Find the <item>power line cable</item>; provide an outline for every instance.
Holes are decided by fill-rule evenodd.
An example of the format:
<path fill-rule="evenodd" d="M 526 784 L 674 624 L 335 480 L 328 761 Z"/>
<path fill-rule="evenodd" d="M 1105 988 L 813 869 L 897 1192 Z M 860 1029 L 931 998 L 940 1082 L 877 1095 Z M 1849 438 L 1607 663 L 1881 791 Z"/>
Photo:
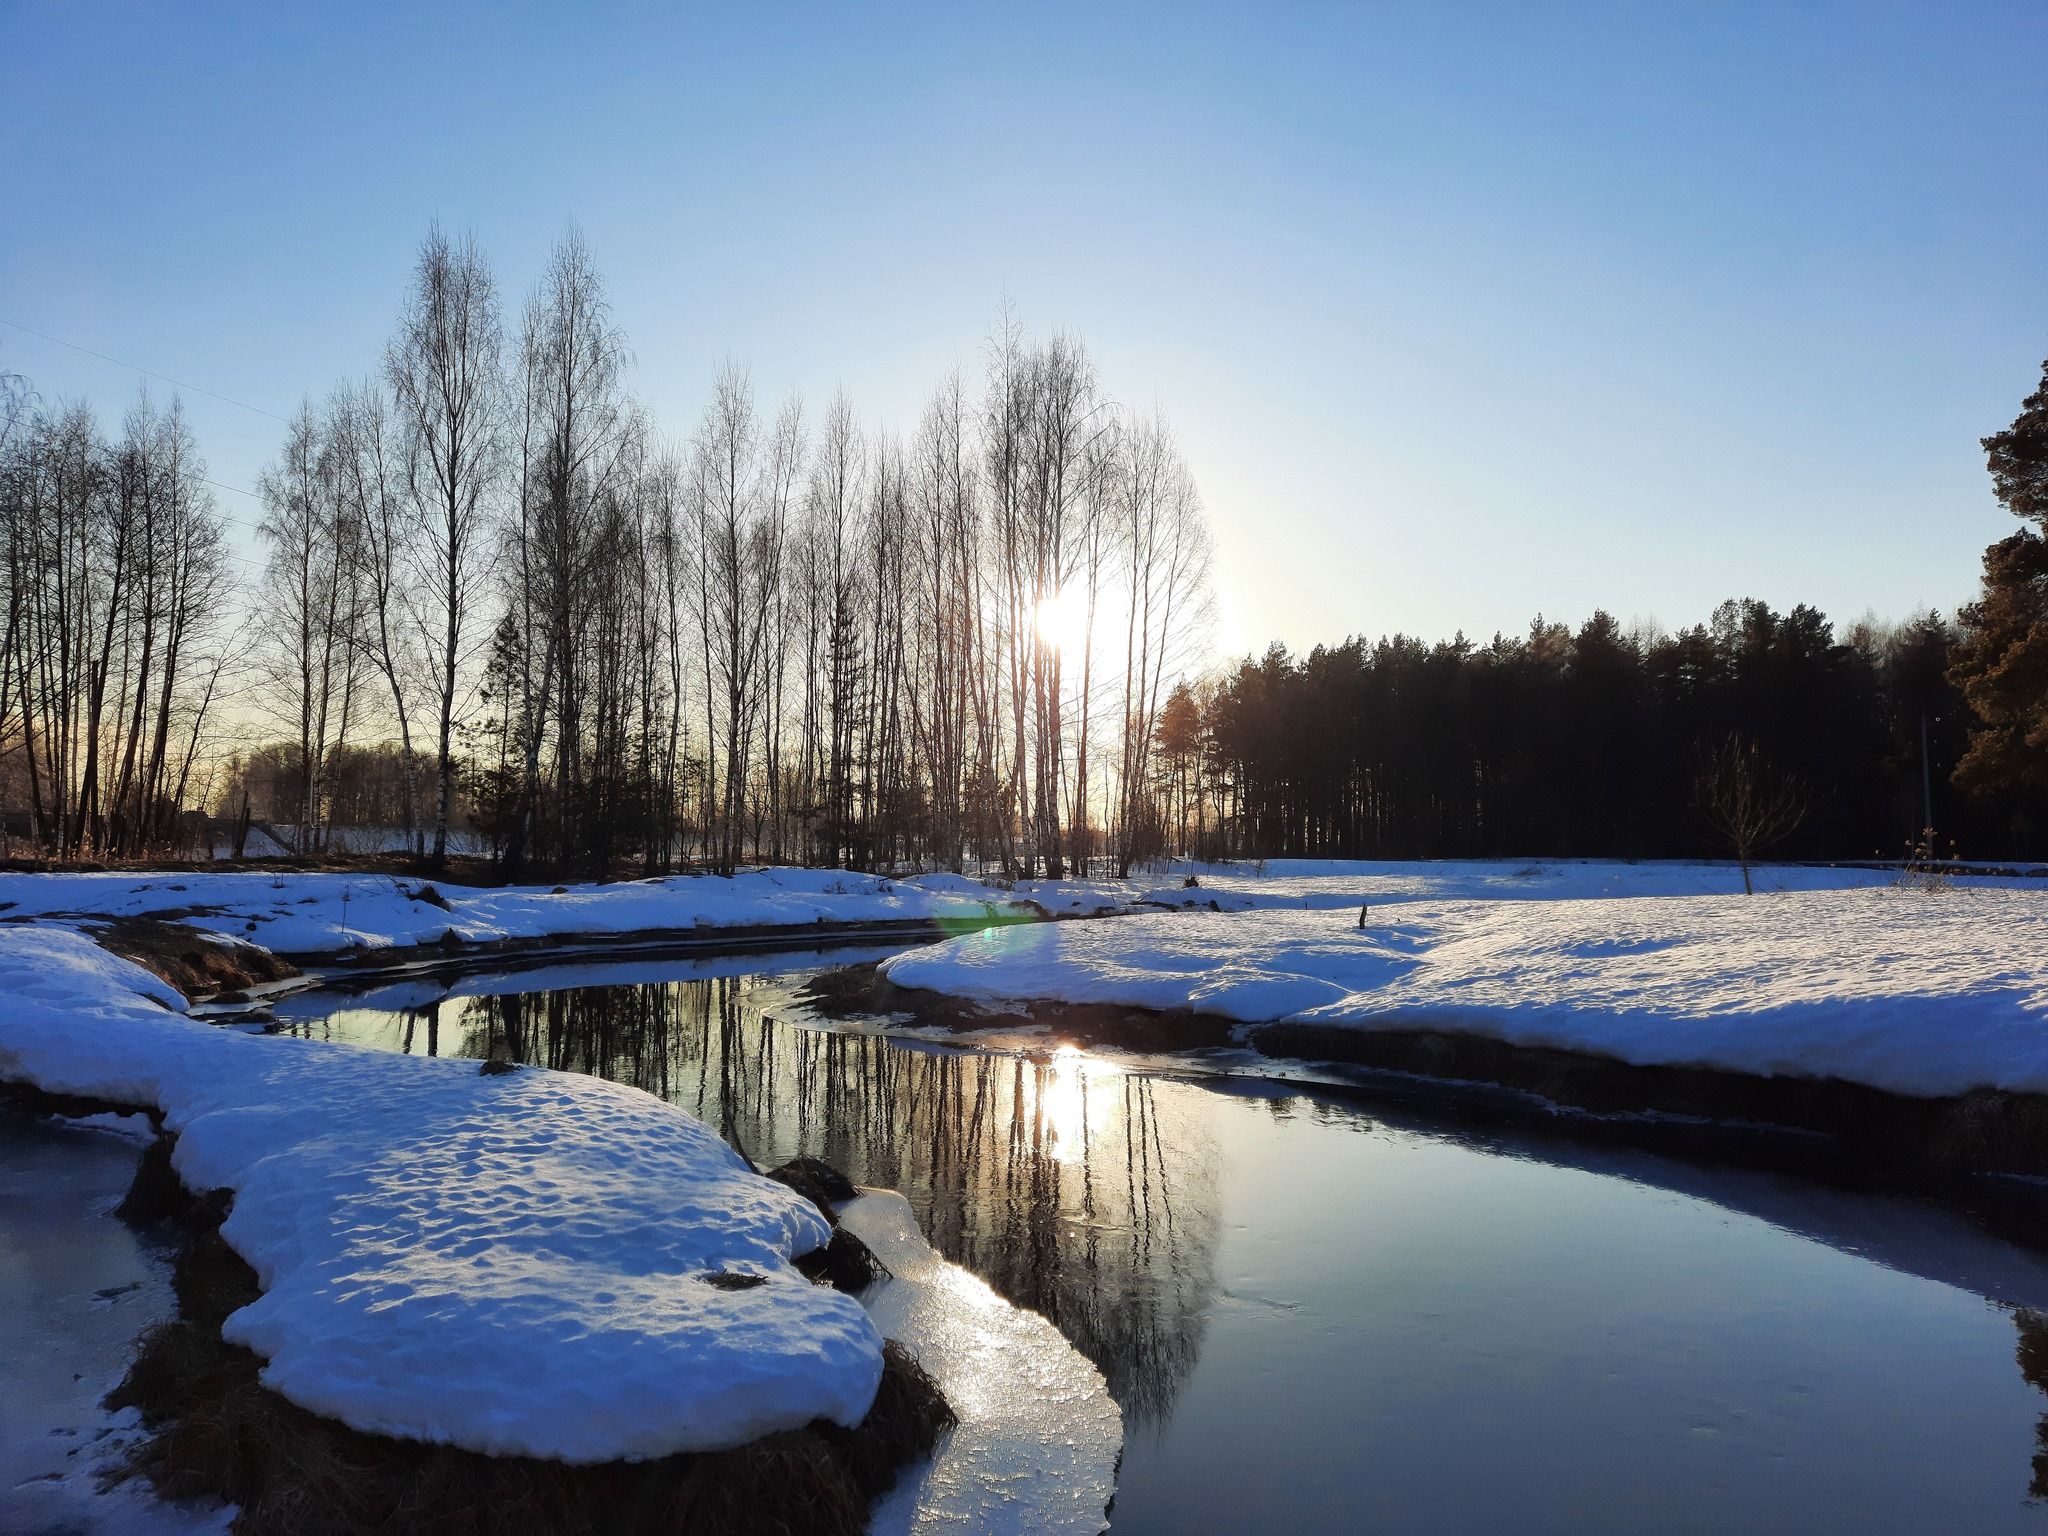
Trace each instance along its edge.
<path fill-rule="evenodd" d="M 260 499 L 257 493 L 248 490 L 212 480 L 204 477 L 200 477 L 203 483 L 216 488 L 225 490 L 254 499 Z"/>
<path fill-rule="evenodd" d="M 0 324 L 38 338 L 131 370 L 172 385 L 177 388 L 194 392 L 289 425 L 287 418 L 203 388 L 189 384 L 83 346 L 78 345 L 5 319 L 0 317 Z"/>

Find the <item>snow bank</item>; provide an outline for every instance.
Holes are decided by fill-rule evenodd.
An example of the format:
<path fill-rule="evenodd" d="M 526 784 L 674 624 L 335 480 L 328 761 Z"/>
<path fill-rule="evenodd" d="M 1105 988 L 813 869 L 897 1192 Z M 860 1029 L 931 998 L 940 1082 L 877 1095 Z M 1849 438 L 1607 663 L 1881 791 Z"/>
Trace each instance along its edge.
<path fill-rule="evenodd" d="M 586 1463 L 728 1447 L 821 1418 L 852 1426 L 865 1414 L 881 1377 L 881 1336 L 856 1299 L 810 1284 L 788 1261 L 828 1241 L 828 1226 L 804 1198 L 752 1172 L 705 1124 L 628 1086 L 533 1069 L 482 1077 L 476 1065 L 223 1031 L 178 1016 L 179 1000 L 149 974 L 61 928 L 0 928 L 0 1075 L 56 1091 L 160 1106 L 178 1139 L 175 1166 L 189 1187 L 236 1191 L 222 1235 L 258 1272 L 265 1294 L 229 1318 L 222 1333 L 266 1358 L 263 1380 L 294 1402 L 363 1430 L 482 1451 Z M 707 1279 L 720 1273 L 754 1282 L 731 1290 Z"/>
<path fill-rule="evenodd" d="M 868 1245 L 891 1273 L 863 1298 L 886 1333 L 907 1345 L 938 1382 L 959 1420 L 928 1465 L 906 1474 L 874 1512 L 870 1536 L 921 1536 L 957 1530 L 983 1536 L 1092 1536 L 1105 1528 L 1122 1448 L 1122 1417 L 1099 1372 L 1041 1315 L 1012 1306 L 974 1275 L 941 1259 L 924 1239 L 903 1196 L 892 1191 L 868 1191 L 839 1209 L 841 1224 Z"/>
<path fill-rule="evenodd" d="M 1288 1020 L 1372 1029 L 1436 1029 L 1604 1055 L 1633 1064 L 1700 1066 L 1770 1076 L 1834 1077 L 1901 1094 L 1941 1097 L 1983 1087 L 2048 1093 L 2048 892 L 1885 890 L 1742 897 L 1679 897 L 1533 902 L 1414 901 L 1357 930 L 1355 913 L 1166 914 L 994 930 L 899 955 L 883 965 L 892 982 L 988 1001 L 1040 999 L 1207 1012 L 1248 1023 Z"/>
<path fill-rule="evenodd" d="M 744 871 L 733 877 L 685 876 L 558 889 L 544 887 L 484 890 L 383 876 L 316 873 L 0 874 L 0 916 L 69 919 L 152 915 L 251 940 L 276 953 L 299 955 L 437 943 L 451 934 L 468 943 L 686 929 L 918 920 L 978 922 L 1022 915 L 1008 893 L 959 876 L 941 874 L 900 881 L 843 872 L 779 868 Z"/>

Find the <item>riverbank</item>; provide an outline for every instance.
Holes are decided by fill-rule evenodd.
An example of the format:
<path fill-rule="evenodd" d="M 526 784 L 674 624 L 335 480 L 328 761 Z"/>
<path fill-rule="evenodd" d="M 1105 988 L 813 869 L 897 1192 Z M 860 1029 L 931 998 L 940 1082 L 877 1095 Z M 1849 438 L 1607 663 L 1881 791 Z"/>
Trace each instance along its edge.
<path fill-rule="evenodd" d="M 307 1531 L 314 1510 L 351 1510 L 319 1469 L 404 1498 L 417 1495 L 422 1458 L 463 1467 L 450 1509 L 492 1482 L 478 1530 L 520 1529 L 520 1501 L 553 1479 L 570 1505 L 611 1508 L 592 1491 L 619 1473 L 572 1471 L 670 1462 L 676 1497 L 735 1511 L 710 1528 L 752 1531 L 763 1478 L 789 1495 L 771 1506 L 831 1530 L 855 1531 L 897 1465 L 929 1450 L 945 1410 L 937 1398 L 912 1412 L 919 1376 L 891 1353 L 858 1298 L 812 1280 L 804 1261 L 832 1246 L 833 1221 L 807 1194 L 757 1174 L 701 1121 L 638 1091 L 571 1074 L 415 1059 L 213 1028 L 181 1017 L 182 999 L 154 977 L 63 929 L 38 926 L 0 931 L 0 1072 L 31 1111 L 142 1110 L 167 1132 L 127 1202 L 137 1219 L 178 1218 L 186 1228 L 177 1284 L 184 1320 L 152 1336 L 122 1393 L 157 1428 L 135 1465 L 174 1498 L 205 1494 L 244 1505 L 243 1530 Z M 764 1446 L 706 1481 L 693 1459 Z M 843 1445 L 844 1455 L 791 1448 L 790 1435 Z M 859 1490 L 851 1518 L 811 1516 L 847 1505 L 845 1489 Z M 863 1431 L 879 1402 L 892 1433 Z"/>
<path fill-rule="evenodd" d="M 714 935 L 722 942 L 748 934 L 982 926 L 1051 915 L 1039 905 L 962 876 L 928 875 L 902 881 L 833 871 L 761 868 L 726 877 L 695 875 L 572 887 L 476 889 L 380 875 L 300 872 L 211 874 L 0 874 L 0 920 L 92 927 L 138 920 L 176 924 L 232 942 L 247 942 L 301 963 L 396 958 L 449 949 L 497 952 L 535 944 L 561 945 L 630 939 L 684 940 Z"/>
<path fill-rule="evenodd" d="M 523 1455 L 488 1454 L 432 1441 L 366 1432 L 306 1409 L 264 1384 L 265 1361 L 223 1335 L 235 1314 L 261 1304 L 263 1288 L 256 1272 L 220 1235 L 234 1203 L 226 1190 L 195 1197 L 172 1172 L 168 1135 L 147 1153 L 118 1215 L 142 1228 L 175 1236 L 176 1319 L 150 1330 L 107 1407 L 137 1410 L 146 1433 L 130 1445 L 116 1475 L 144 1480 L 163 1498 L 234 1506 L 236 1536 L 340 1536 L 362 1530 L 431 1530 L 453 1536 L 610 1536 L 619 1532 L 779 1533 L 791 1529 L 855 1536 L 868 1529 L 870 1505 L 895 1484 L 899 1469 L 926 1456 L 955 1420 L 937 1384 L 901 1344 L 884 1342 L 880 1375 L 868 1410 L 850 1427 L 819 1419 L 719 1450 L 581 1463 Z M 815 1253 L 819 1281 L 857 1295 L 876 1275 L 862 1245 L 836 1230 L 831 1246 Z"/>
<path fill-rule="evenodd" d="M 1342 1064 L 1387 1090 L 1487 1101 L 1497 1113 L 1570 1113 L 1600 1132 L 1627 1118 L 1639 1139 L 1754 1142 L 1758 1127 L 1774 1127 L 1786 1158 L 1937 1182 L 1981 1174 L 2048 1179 L 2048 898 L 2029 892 L 1892 889 L 1769 896 L 1401 904 L 1360 928 L 1357 915 L 1303 911 L 1123 920 L 967 937 L 888 959 L 873 971 L 820 980 L 813 993 L 826 1011 L 888 1014 L 957 1031 L 1038 1029 L 1052 1040 L 1153 1052 L 1248 1049 L 1269 1059 Z"/>
<path fill-rule="evenodd" d="M 768 1163 L 824 1156 L 860 1183 L 901 1190 L 932 1245 L 1010 1301 L 1051 1321 L 1103 1376 L 1128 1425 L 1116 1504 L 1118 1530 L 1351 1529 L 1360 1507 L 1445 1510 L 1459 1526 L 1514 1525 L 1514 1510 L 1560 1509 L 1617 1531 L 1712 1512 L 1718 1528 L 1839 1524 L 1846 1508 L 1867 1528 L 2019 1530 L 2038 1405 L 2014 1374 L 2011 1306 L 2048 1306 L 2042 1265 L 1928 1201 L 1898 1201 L 1706 1160 L 1645 1155 L 1539 1123 L 1492 1127 L 1425 1102 L 1324 1087 L 1338 1076 L 1236 1051 L 1212 1063 L 1142 1062 L 1115 1054 L 1047 1050 L 1048 1036 L 943 1043 L 903 1020 L 824 1032 L 788 1004 L 789 982 L 706 965 L 619 966 L 524 974 L 534 989 L 514 1010 L 506 999 L 440 1007 L 442 1053 L 537 1062 L 603 1075 L 671 1098 Z M 1015 1504 L 1080 1418 L 1006 1333 L 962 1339 L 966 1388 L 954 1398 L 943 1355 L 915 1346 L 967 1423 L 985 1401 L 1046 1411 L 1040 1439 L 955 1481 L 944 1474 L 964 1431 L 949 1433 L 919 1500 L 943 1481 Z M 427 1015 L 397 1019 L 405 1001 L 316 991 L 296 998 L 302 1034 L 425 1052 Z M 885 1335 L 906 1325 L 880 1311 L 913 1267 L 878 1249 L 897 1274 L 868 1305 Z M 1070 1460 L 1059 1459 L 1056 1492 L 1079 1511 Z M 1022 1520 L 999 1528 L 985 1512 L 959 1529 L 1045 1529 Z M 1106 1478 L 1118 1445 L 1108 1436 L 1091 1463 Z M 1702 1450 L 1702 1423 L 1734 1429 Z"/>

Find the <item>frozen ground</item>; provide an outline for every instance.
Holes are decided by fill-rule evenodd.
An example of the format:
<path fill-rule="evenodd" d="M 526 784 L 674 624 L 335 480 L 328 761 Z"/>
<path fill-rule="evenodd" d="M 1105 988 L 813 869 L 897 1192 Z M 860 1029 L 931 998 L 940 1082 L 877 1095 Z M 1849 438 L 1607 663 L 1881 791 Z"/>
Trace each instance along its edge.
<path fill-rule="evenodd" d="M 2048 891 L 1890 888 L 1754 896 L 1672 896 L 1518 902 L 1416 899 L 1373 912 L 1362 930 L 1354 910 L 1151 915 L 1095 923 L 1027 926 L 988 931 L 899 955 L 883 964 L 892 981 L 983 1001 L 1044 999 L 1214 1013 L 1249 1024 L 1287 1019 L 1367 1029 L 1437 1029 L 1604 1055 L 1637 1065 L 1692 1065 L 1771 1076 L 1835 1077 L 1906 1095 L 1950 1095 L 1979 1087 L 2048 1092 Z"/>
<path fill-rule="evenodd" d="M 482 1077 L 475 1062 L 426 1059 L 219 1029 L 183 1019 L 162 983 L 68 931 L 41 927 L 0 930 L 0 1074 L 56 1091 L 161 1106 L 178 1140 L 175 1164 L 188 1187 L 236 1191 L 223 1236 L 258 1271 L 265 1293 L 222 1328 L 265 1359 L 264 1381 L 297 1403 L 363 1430 L 491 1452 L 590 1462 L 732 1446 L 822 1417 L 849 1426 L 865 1414 L 880 1376 L 880 1335 L 856 1299 L 810 1284 L 788 1261 L 828 1240 L 825 1222 L 801 1196 L 752 1173 L 708 1127 L 674 1106 L 600 1079 L 528 1069 Z M 746 1277 L 728 1289 L 713 1276 Z"/>

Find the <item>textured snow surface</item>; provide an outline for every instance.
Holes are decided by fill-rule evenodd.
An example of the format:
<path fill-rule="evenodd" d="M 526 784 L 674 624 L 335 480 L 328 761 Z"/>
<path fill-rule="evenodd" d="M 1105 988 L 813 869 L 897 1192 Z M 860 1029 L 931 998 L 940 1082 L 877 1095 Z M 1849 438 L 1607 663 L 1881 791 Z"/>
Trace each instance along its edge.
<path fill-rule="evenodd" d="M 549 887 L 482 890 L 385 876 L 314 873 L 0 874 L 0 909 L 6 916 L 75 918 L 153 915 L 250 940 L 283 955 L 437 943 L 451 933 L 469 943 L 683 929 L 903 920 L 984 920 L 1019 914 L 1009 893 L 960 876 L 940 874 L 899 881 L 842 872 L 778 868 L 744 871 L 733 877 L 691 876 L 573 887 L 559 893 Z M 438 895 L 445 908 L 419 896 Z"/>
<path fill-rule="evenodd" d="M 1841 1078 L 1898 1093 L 1938 1097 L 1982 1087 L 2048 1092 L 2048 891 L 1883 889 L 1755 896 L 1683 896 L 1544 901 L 1414 901 L 1371 913 L 1362 931 L 1355 912 L 1286 911 L 1160 914 L 987 931 L 900 955 L 883 964 L 893 982 L 986 1001 L 1043 999 L 1213 1013 L 1248 1023 L 1289 1020 L 1382 1029 L 1438 1029 L 1605 1055 L 1638 1065 L 1694 1065 L 1759 1074 Z"/>
<path fill-rule="evenodd" d="M 59 1091 L 161 1106 L 178 1140 L 175 1165 L 188 1187 L 236 1191 L 222 1235 L 258 1272 L 265 1295 L 229 1318 L 222 1333 L 265 1357 L 264 1381 L 294 1401 L 360 1429 L 489 1452 L 588 1462 L 727 1447 L 822 1417 L 849 1426 L 863 1417 L 879 1381 L 881 1336 L 856 1299 L 807 1282 L 788 1260 L 829 1240 L 828 1226 L 804 1198 L 755 1174 L 701 1121 L 640 1091 L 589 1077 L 531 1069 L 485 1077 L 474 1062 L 408 1056 L 222 1030 L 179 1017 L 178 998 L 153 977 L 62 928 L 0 928 L 0 1075 Z M 704 1278 L 719 1271 L 763 1277 L 753 1288 L 723 1289 Z"/>
<path fill-rule="evenodd" d="M 874 1512 L 871 1536 L 925 1536 L 946 1531 L 988 1536 L 1092 1536 L 1106 1527 L 1123 1440 L 1122 1416 L 1098 1371 L 1042 1316 L 1009 1304 L 978 1278 L 938 1257 L 920 1232 L 906 1200 L 892 1191 L 868 1191 L 840 1208 L 840 1223 L 869 1246 L 890 1271 L 864 1298 L 884 1332 L 905 1344 L 939 1383 L 959 1420 L 925 1468 L 907 1473 Z"/>

